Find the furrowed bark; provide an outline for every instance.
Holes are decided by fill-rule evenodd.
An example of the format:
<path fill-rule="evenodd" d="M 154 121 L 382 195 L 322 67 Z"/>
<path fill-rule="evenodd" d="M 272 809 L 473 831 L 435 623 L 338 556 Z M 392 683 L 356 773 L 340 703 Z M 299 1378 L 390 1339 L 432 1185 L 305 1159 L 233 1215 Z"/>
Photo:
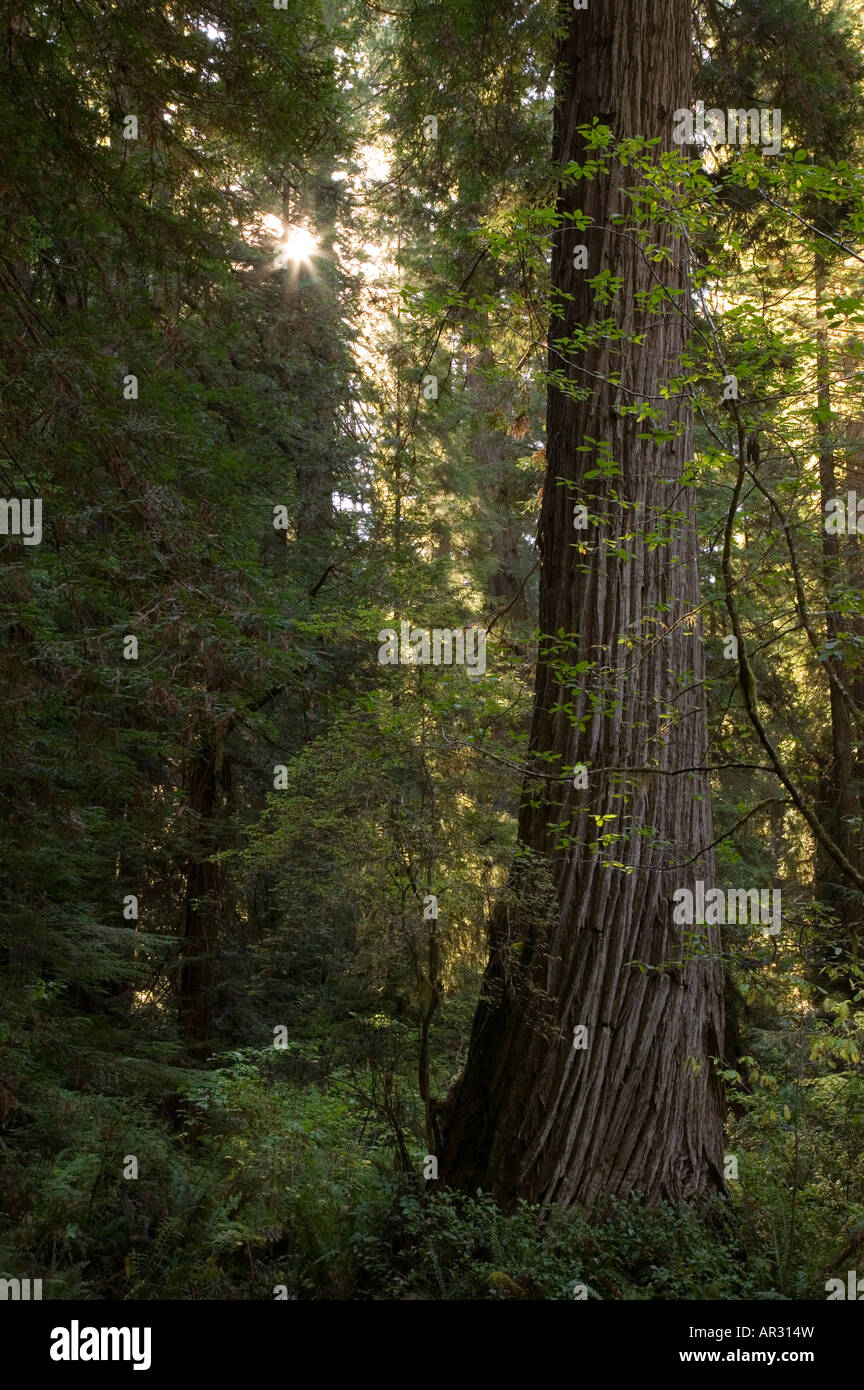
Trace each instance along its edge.
<path fill-rule="evenodd" d="M 605 1195 L 639 1191 L 648 1199 L 692 1199 L 722 1188 L 723 1097 L 711 1058 L 723 1056 L 723 977 L 716 930 L 673 925 L 673 889 L 713 880 L 708 774 L 656 775 L 706 763 L 702 647 L 695 615 L 699 589 L 693 492 L 680 481 L 692 451 L 689 405 L 682 396 L 667 402 L 667 418 L 679 431 L 671 442 L 644 438 L 648 428 L 617 410 L 646 398 L 656 406 L 686 344 L 686 321 L 670 300 L 663 312 L 641 312 L 637 296 L 662 280 L 669 290 L 688 289 L 685 249 L 667 225 L 653 228 L 654 240 L 671 249 L 671 264 L 648 264 L 633 235 L 610 220 L 630 207 L 625 191 L 639 176 L 612 160 L 608 172 L 561 186 L 559 211 L 584 210 L 593 220 L 585 233 L 564 218 L 553 253 L 553 288 L 567 297 L 550 333 L 550 369 L 591 390 L 583 401 L 553 386 L 549 391 L 547 461 L 540 529 L 541 578 L 540 643 L 532 732 L 536 765 L 561 777 L 529 780 L 519 816 L 519 852 L 508 896 L 492 916 L 490 955 L 464 1073 L 454 1091 L 440 1171 L 444 1185 L 491 1191 L 505 1207 L 517 1200 L 591 1204 Z M 685 0 L 594 0 L 585 12 L 561 6 L 566 30 L 560 49 L 555 152 L 562 165 L 591 158 L 577 129 L 597 118 L 619 135 L 660 136 L 662 148 L 672 148 L 672 112 L 690 104 L 689 7 Z M 581 351 L 556 350 L 554 341 L 611 314 L 624 340 L 605 338 Z M 588 280 L 605 268 L 624 282 L 610 307 L 597 306 Z M 586 790 L 575 790 L 569 771 L 577 764 L 647 769 L 618 777 L 593 773 Z M 599 459 L 589 440 L 608 441 L 620 476 L 587 478 Z M 573 509 L 581 501 L 598 520 L 586 533 L 573 530 Z M 665 527 L 668 542 L 651 549 L 643 533 Z M 573 267 L 577 243 L 588 246 L 589 270 Z M 573 1046 L 576 1026 L 588 1027 L 588 1048 Z M 598 837 L 611 831 L 616 840 L 604 848 Z M 591 662 L 581 674 L 561 667 Z M 641 346 L 626 340 L 644 331 Z"/>

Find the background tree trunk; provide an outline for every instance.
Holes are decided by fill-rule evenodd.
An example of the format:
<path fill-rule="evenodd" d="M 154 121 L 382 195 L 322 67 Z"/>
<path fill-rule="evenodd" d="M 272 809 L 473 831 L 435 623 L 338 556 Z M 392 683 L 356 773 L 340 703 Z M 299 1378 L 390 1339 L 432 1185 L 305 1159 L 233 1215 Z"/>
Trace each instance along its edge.
<path fill-rule="evenodd" d="M 492 917 L 490 954 L 464 1075 L 455 1090 L 441 1167 L 442 1182 L 467 1190 L 488 1189 L 506 1206 L 517 1200 L 590 1204 L 602 1195 L 641 1191 L 649 1199 L 689 1199 L 722 1187 L 723 1097 L 711 1060 L 723 1054 L 723 976 L 716 930 L 673 926 L 673 890 L 712 880 L 710 791 L 705 773 L 675 773 L 706 762 L 702 645 L 694 616 L 699 589 L 693 494 L 679 479 L 692 454 L 688 403 L 672 399 L 668 416 L 682 431 L 669 443 L 642 438 L 646 428 L 614 408 L 644 400 L 658 404 L 660 387 L 677 369 L 687 328 L 679 312 L 640 314 L 637 297 L 661 277 L 671 290 L 688 287 L 684 249 L 664 226 L 651 233 L 673 249 L 671 266 L 648 266 L 634 237 L 609 221 L 630 206 L 623 191 L 638 176 L 613 164 L 609 172 L 561 189 L 560 212 L 582 208 L 593 220 L 585 234 L 564 221 L 553 253 L 553 287 L 569 296 L 551 327 L 550 342 L 611 312 L 624 336 L 644 331 L 642 346 L 607 339 L 567 361 L 550 345 L 550 366 L 591 392 L 583 401 L 551 388 L 548 403 L 548 465 L 541 516 L 540 649 L 532 733 L 536 772 L 523 795 L 513 892 Z M 690 103 L 689 7 L 685 0 L 594 0 L 585 12 L 562 6 L 568 28 L 559 49 L 556 156 L 563 164 L 586 157 L 578 128 L 597 117 L 619 135 L 658 136 L 671 149 L 672 112 Z M 588 438 L 608 441 L 621 476 L 586 480 L 597 452 L 578 452 Z M 606 268 L 624 283 L 611 308 L 596 307 L 588 279 Z M 586 532 L 573 530 L 573 504 L 582 501 L 600 520 Z M 574 790 L 570 769 L 581 762 L 591 768 L 587 790 Z M 573 247 L 583 241 L 589 249 L 589 271 L 574 270 Z M 643 532 L 665 528 L 669 542 L 649 550 Z M 588 1048 L 573 1046 L 576 1026 L 587 1026 Z M 583 674 L 571 671 L 577 662 L 593 663 Z M 605 379 L 620 371 L 620 389 Z"/>
<path fill-rule="evenodd" d="M 217 838 L 219 821 L 217 747 L 206 740 L 200 748 L 191 772 L 187 808 L 194 821 L 190 834 L 193 848 L 185 867 L 185 923 L 180 975 L 179 1018 L 181 1029 L 192 1053 L 205 1052 L 212 1028 L 214 971 L 214 952 L 216 945 L 220 905 L 221 866 L 212 861 L 211 856 L 218 847 Z"/>

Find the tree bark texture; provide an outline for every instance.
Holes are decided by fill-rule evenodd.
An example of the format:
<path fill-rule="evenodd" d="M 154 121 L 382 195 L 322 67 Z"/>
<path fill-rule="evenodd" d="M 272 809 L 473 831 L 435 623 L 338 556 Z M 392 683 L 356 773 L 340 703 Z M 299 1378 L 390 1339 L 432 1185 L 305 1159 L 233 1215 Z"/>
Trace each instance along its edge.
<path fill-rule="evenodd" d="M 547 468 L 540 523 L 540 646 L 532 730 L 533 771 L 523 794 L 515 872 L 490 925 L 490 954 L 464 1072 L 449 1103 L 440 1180 L 465 1191 L 488 1190 L 506 1207 L 521 1197 L 542 1204 L 594 1203 L 605 1194 L 642 1193 L 647 1200 L 689 1200 L 723 1188 L 723 1094 L 712 1060 L 723 1056 L 723 975 L 716 929 L 673 925 L 673 891 L 701 880 L 713 887 L 712 826 L 707 773 L 683 771 L 707 763 L 694 495 L 681 479 L 692 452 L 689 402 L 677 394 L 663 404 L 661 387 L 675 374 L 686 342 L 689 285 L 685 249 L 668 223 L 652 228 L 653 239 L 671 248 L 671 264 L 649 263 L 631 230 L 610 221 L 631 206 L 625 192 L 640 176 L 611 160 L 608 173 L 560 185 L 559 212 L 581 209 L 593 219 L 585 232 L 564 217 L 553 252 L 552 281 L 563 305 L 550 330 L 550 368 L 589 392 L 582 400 L 552 385 L 548 395 Z M 688 0 L 592 0 L 586 11 L 560 10 L 568 29 L 560 44 L 555 156 L 563 163 L 591 158 L 577 129 L 597 117 L 619 136 L 661 137 L 660 149 L 672 149 L 672 112 L 691 103 Z M 661 404 L 680 432 L 671 442 L 645 438 L 648 427 L 617 410 L 640 401 Z M 611 315 L 621 332 L 581 350 L 554 346 L 575 329 Z M 606 268 L 624 284 L 610 306 L 597 305 L 588 280 Z M 637 296 L 659 281 L 680 294 L 660 312 L 642 312 Z M 590 440 L 607 441 L 620 474 L 589 478 L 600 457 Z M 585 531 L 574 530 L 574 507 L 582 501 L 597 520 Z M 577 790 L 571 770 L 579 763 L 588 767 L 588 786 Z M 588 271 L 573 266 L 578 243 L 588 246 Z M 665 543 L 647 544 L 650 531 L 665 533 Z M 586 1028 L 587 1046 L 578 1046 L 577 1027 Z"/>

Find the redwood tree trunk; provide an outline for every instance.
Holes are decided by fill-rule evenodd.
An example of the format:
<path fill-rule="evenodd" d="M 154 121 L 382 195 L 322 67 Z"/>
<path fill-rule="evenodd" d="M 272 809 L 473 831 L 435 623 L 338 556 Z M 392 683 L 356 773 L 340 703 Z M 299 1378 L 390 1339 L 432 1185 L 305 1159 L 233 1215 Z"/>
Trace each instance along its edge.
<path fill-rule="evenodd" d="M 585 234 L 564 221 L 553 255 L 553 287 L 571 296 L 550 328 L 550 366 L 591 392 L 583 401 L 552 387 L 548 402 L 548 466 L 541 516 L 540 650 L 532 731 L 535 765 L 520 808 L 518 868 L 491 924 L 491 950 L 464 1074 L 454 1091 L 441 1165 L 442 1182 L 472 1192 L 483 1186 L 506 1206 L 517 1200 L 590 1204 L 606 1193 L 682 1200 L 722 1188 L 723 1096 L 712 1062 L 723 1047 L 723 976 L 716 930 L 673 925 L 673 891 L 712 880 L 712 828 L 707 775 L 681 771 L 707 762 L 701 638 L 693 611 L 699 599 L 693 491 L 678 481 L 693 452 L 687 401 L 673 398 L 666 417 L 682 428 L 671 443 L 640 438 L 647 428 L 614 408 L 646 400 L 659 405 L 661 386 L 674 374 L 686 339 L 686 322 L 674 309 L 643 315 L 636 299 L 661 277 L 686 307 L 687 271 L 683 249 L 667 226 L 652 233 L 672 250 L 672 264 L 648 266 L 632 234 L 610 220 L 630 207 L 623 190 L 638 176 L 613 164 L 608 174 L 561 187 L 560 211 L 582 208 L 594 221 Z M 578 127 L 597 117 L 620 135 L 656 136 L 671 149 L 672 111 L 690 104 L 689 0 L 593 0 L 584 12 L 561 5 L 569 27 L 560 49 L 555 154 L 562 163 L 583 158 Z M 554 340 L 611 313 L 624 335 L 645 330 L 642 346 L 612 341 L 559 355 Z M 589 438 L 609 442 L 621 476 L 588 479 L 598 454 L 577 452 Z M 587 280 L 606 267 L 624 283 L 611 307 L 597 306 Z M 586 532 L 573 530 L 574 504 L 582 500 L 600 520 Z M 588 788 L 575 790 L 570 770 L 580 762 L 589 766 Z M 588 247 L 589 269 L 576 270 L 572 250 L 580 241 Z M 649 549 L 643 533 L 665 528 L 669 542 Z M 587 1027 L 587 1049 L 573 1046 L 576 1026 Z M 613 389 L 603 378 L 620 371 L 622 387 Z M 606 848 L 597 842 L 603 832 L 617 837 Z M 619 558 L 608 546 L 615 539 L 628 558 Z"/>
<path fill-rule="evenodd" d="M 859 870 L 862 866 L 859 829 L 862 811 L 857 748 L 857 731 L 849 701 L 861 708 L 861 683 L 859 673 L 847 663 L 843 649 L 833 645 L 826 659 L 826 668 L 832 677 L 829 688 L 831 719 L 831 766 L 821 785 L 819 815 L 848 860 Z M 817 320 L 817 365 L 820 509 L 824 519 L 827 502 L 839 496 L 845 500 L 848 488 L 860 489 L 859 465 L 847 443 L 842 487 L 838 483 L 838 470 L 831 425 L 832 385 L 829 333 L 825 305 L 828 289 L 828 267 L 823 256 L 817 252 L 814 271 Z M 849 536 L 841 546 L 840 536 L 822 530 L 822 554 L 826 617 L 826 639 L 836 645 L 842 631 L 859 630 L 860 624 L 835 608 L 841 591 L 857 582 L 857 536 Z M 817 848 L 816 894 L 835 914 L 853 960 L 858 960 L 861 911 L 859 899 L 851 896 L 833 861 Z M 826 958 L 836 967 L 833 935 L 826 944 Z M 847 441 L 854 439 L 854 423 L 846 420 Z M 850 996 L 856 992 L 857 984 L 850 979 L 847 985 Z M 848 468 L 850 452 L 856 465 Z"/>

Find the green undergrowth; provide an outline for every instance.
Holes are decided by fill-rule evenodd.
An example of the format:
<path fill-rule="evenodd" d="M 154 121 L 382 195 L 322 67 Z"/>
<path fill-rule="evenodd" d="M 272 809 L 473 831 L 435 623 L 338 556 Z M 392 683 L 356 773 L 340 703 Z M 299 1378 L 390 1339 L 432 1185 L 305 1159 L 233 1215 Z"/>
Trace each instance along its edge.
<path fill-rule="evenodd" d="M 16 1134 L 18 1159 L 5 1194 L 0 1259 L 6 1277 L 43 1277 L 45 1298 L 185 1299 L 538 1300 L 696 1300 L 824 1297 L 824 1278 L 864 1215 L 864 1173 L 860 1157 L 861 1085 L 856 1066 L 814 1078 L 809 1088 L 785 1065 L 783 1049 L 799 1044 L 782 1036 L 763 1048 L 763 1066 L 773 1057 L 775 1076 L 756 1067 L 731 1085 L 736 1112 L 730 1136 L 740 1174 L 728 1191 L 699 1210 L 613 1200 L 601 1210 L 541 1212 L 525 1203 L 505 1215 L 488 1196 L 424 1191 L 420 1117 L 407 1101 L 411 1080 L 361 1062 L 328 1067 L 310 1042 L 302 1055 L 252 1048 L 223 1055 L 199 1072 L 174 1073 L 173 1110 L 167 1115 L 163 1095 L 146 1111 L 130 1097 L 85 1090 L 32 1093 L 28 1115 Z M 122 1176 L 134 1155 L 139 1177 Z"/>

